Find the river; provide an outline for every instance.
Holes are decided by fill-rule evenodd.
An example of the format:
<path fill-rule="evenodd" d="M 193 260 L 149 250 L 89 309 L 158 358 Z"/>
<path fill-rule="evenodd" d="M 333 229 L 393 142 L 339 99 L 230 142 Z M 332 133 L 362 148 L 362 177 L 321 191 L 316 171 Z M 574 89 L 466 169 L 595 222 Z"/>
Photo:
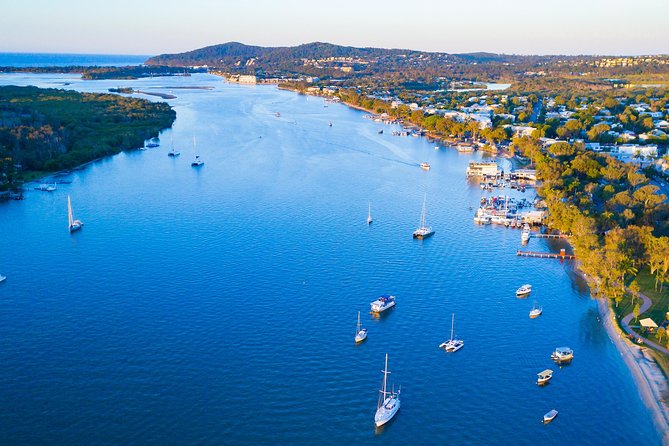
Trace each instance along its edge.
<path fill-rule="evenodd" d="M 25 201 L 0 202 L 0 273 L 9 277 L 0 287 L 0 402 L 0 444 L 307 444 L 522 444 L 660 444 L 660 440 L 628 370 L 600 323 L 596 306 L 568 262 L 516 257 L 520 231 L 473 224 L 472 218 L 482 190 L 463 175 L 468 162 L 481 156 L 435 147 L 427 139 L 391 136 L 392 127 L 363 118 L 363 112 L 268 86 L 236 86 L 209 75 L 124 81 L 82 81 L 75 75 L 4 74 L 0 84 L 34 85 L 100 92 L 119 86 L 175 94 L 176 125 L 162 134 L 160 148 L 122 153 L 73 172 L 55 193 L 27 191 Z M 389 354 L 390 378 L 402 388 L 402 408 L 391 424 L 376 432 L 373 423 L 385 352 Z M 368 315 L 369 303 L 384 292 L 397 295 L 397 306 L 378 320 Z M 423 242 L 410 236 L 419 222 L 424 193 L 427 198 L 427 219 L 437 234 Z M 449 335 L 452 312 L 464 348 L 453 355 L 437 348 Z M 548 357 L 560 345 L 575 349 L 573 364 L 559 368 Z M 80 233 L 67 234 L 67 195 L 71 196 L 76 217 L 86 222 Z M 353 341 L 357 310 L 370 333 L 367 341 L 356 347 Z M 547 367 L 555 371 L 552 382 L 542 389 L 535 384 L 536 374 Z M 530 299 L 516 299 L 514 289 L 526 282 L 534 284 Z M 538 251 L 556 248 L 544 240 L 532 239 L 529 248 Z M 545 311 L 539 319 L 527 318 L 535 298 Z M 560 413 L 554 422 L 543 426 L 542 415 L 555 407 Z M 196 152 L 206 161 L 199 170 L 189 166 Z M 175 160 L 166 155 L 172 145 L 182 152 Z M 375 223 L 365 225 L 369 201 Z M 417 166 L 424 160 L 433 166 L 427 173 Z"/>

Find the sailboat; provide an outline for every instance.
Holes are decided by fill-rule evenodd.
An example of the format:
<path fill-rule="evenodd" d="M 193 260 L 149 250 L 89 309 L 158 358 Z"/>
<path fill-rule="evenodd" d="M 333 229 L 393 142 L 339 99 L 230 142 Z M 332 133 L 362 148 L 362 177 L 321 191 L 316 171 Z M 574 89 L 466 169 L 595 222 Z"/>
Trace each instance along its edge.
<path fill-rule="evenodd" d="M 531 318 L 535 318 L 539 317 L 542 313 L 542 307 L 537 307 L 536 302 L 537 301 L 534 301 L 532 310 L 530 311 L 529 316 Z"/>
<path fill-rule="evenodd" d="M 173 139 L 171 139 L 171 149 L 168 153 L 168 156 L 172 157 L 176 157 L 180 155 L 180 152 L 175 150 L 173 144 Z"/>
<path fill-rule="evenodd" d="M 196 155 L 195 158 L 191 164 L 191 166 L 196 167 L 202 166 L 204 163 L 204 162 L 200 157 L 199 155 Z M 193 137 L 193 140 L 194 152 L 196 147 L 196 142 L 195 137 Z"/>
<path fill-rule="evenodd" d="M 422 239 L 428 238 L 434 234 L 434 232 L 431 228 L 426 226 L 426 193 L 424 197 L 423 205 L 421 214 L 421 218 L 420 227 L 413 232 L 413 238 Z"/>
<path fill-rule="evenodd" d="M 454 338 L 454 314 L 452 314 L 452 321 L 451 336 L 449 340 L 441 344 L 439 348 L 444 348 L 448 352 L 455 352 L 460 349 L 464 346 L 464 341 Z"/>
<path fill-rule="evenodd" d="M 82 228 L 83 224 L 80 220 L 74 219 L 72 209 L 70 196 L 68 194 L 68 214 L 69 232 L 71 233 L 76 231 Z"/>
<path fill-rule="evenodd" d="M 369 203 L 368 212 L 368 216 L 366 221 L 369 226 L 373 221 L 371 214 L 371 202 Z"/>
<path fill-rule="evenodd" d="M 360 316 L 360 312 L 358 312 L 358 318 L 357 322 L 355 338 L 355 342 L 356 344 L 360 343 L 366 339 L 367 335 L 367 329 L 361 327 Z"/>
<path fill-rule="evenodd" d="M 399 400 L 400 390 L 396 394 L 394 390 L 390 391 L 387 390 L 387 375 L 391 373 L 388 370 L 388 354 L 385 355 L 385 367 L 382 373 L 384 374 L 382 387 L 380 391 L 380 394 L 375 415 L 375 426 L 379 427 L 385 424 L 392 419 L 400 408 L 400 398 Z"/>

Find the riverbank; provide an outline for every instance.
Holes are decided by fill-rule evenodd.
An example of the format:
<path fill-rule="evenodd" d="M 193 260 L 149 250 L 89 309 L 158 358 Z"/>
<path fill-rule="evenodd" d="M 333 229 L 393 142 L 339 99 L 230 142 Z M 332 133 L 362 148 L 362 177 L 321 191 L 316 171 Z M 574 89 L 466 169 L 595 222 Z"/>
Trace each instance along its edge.
<path fill-rule="evenodd" d="M 642 347 L 632 343 L 621 331 L 614 319 L 615 315 L 610 307 L 610 303 L 598 298 L 597 303 L 603 325 L 612 341 L 630 370 L 638 387 L 639 394 L 653 416 L 653 420 L 662 436 L 663 445 L 669 445 L 669 407 L 666 402 L 669 394 L 669 386 L 666 378 L 646 347 Z"/>

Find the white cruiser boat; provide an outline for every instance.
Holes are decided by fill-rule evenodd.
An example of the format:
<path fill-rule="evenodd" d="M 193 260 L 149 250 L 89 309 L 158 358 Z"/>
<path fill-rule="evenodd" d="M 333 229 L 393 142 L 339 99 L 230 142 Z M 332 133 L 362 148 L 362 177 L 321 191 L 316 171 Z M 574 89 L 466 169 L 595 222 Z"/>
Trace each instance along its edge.
<path fill-rule="evenodd" d="M 567 362 L 571 361 L 573 358 L 573 351 L 568 347 L 557 347 L 551 355 L 551 359 L 558 363 Z"/>
<path fill-rule="evenodd" d="M 83 224 L 83 222 L 77 219 L 74 219 L 71 204 L 71 200 L 69 194 L 68 197 L 68 222 L 69 232 L 71 233 L 76 231 L 82 228 Z"/>
<path fill-rule="evenodd" d="M 541 386 L 549 382 L 552 378 L 553 371 L 549 369 L 547 369 L 537 374 L 538 378 L 537 381 L 537 385 Z"/>
<path fill-rule="evenodd" d="M 529 317 L 532 318 L 536 318 L 542 315 L 542 308 L 536 306 L 536 301 L 535 301 L 532 309 L 529 313 Z"/>
<path fill-rule="evenodd" d="M 552 409 L 552 410 L 545 414 L 543 418 L 543 422 L 545 423 L 549 423 L 550 422 L 558 415 L 558 411 L 554 409 Z"/>
<path fill-rule="evenodd" d="M 532 286 L 530 284 L 526 284 L 521 286 L 521 287 L 517 289 L 516 294 L 517 297 L 524 297 L 530 294 L 532 290 Z"/>
<path fill-rule="evenodd" d="M 430 237 L 434 235 L 434 231 L 430 227 L 426 226 L 426 195 L 424 195 L 423 207 L 422 207 L 420 227 L 416 229 L 413 233 L 413 238 L 424 239 Z"/>
<path fill-rule="evenodd" d="M 529 229 L 523 229 L 523 230 L 521 233 L 521 242 L 523 243 L 527 243 L 529 240 L 531 236 L 531 233 Z"/>
<path fill-rule="evenodd" d="M 396 414 L 400 407 L 400 390 L 395 394 L 394 390 L 390 391 L 387 390 L 387 375 L 391 373 L 388 370 L 388 354 L 386 354 L 385 361 L 385 367 L 382 373 L 384 374 L 382 387 L 380 391 L 380 394 L 374 419 L 376 427 L 380 427 L 390 421 Z"/>
<path fill-rule="evenodd" d="M 441 344 L 439 348 L 444 348 L 446 352 L 456 352 L 464 346 L 464 341 L 454 338 L 454 314 L 452 314 L 452 321 L 451 336 L 449 340 Z"/>
<path fill-rule="evenodd" d="M 388 294 L 384 294 L 370 304 L 372 314 L 373 313 L 380 313 L 386 310 L 395 306 L 395 296 L 390 295 Z"/>
<path fill-rule="evenodd" d="M 360 320 L 360 312 L 358 312 L 358 319 L 356 328 L 355 341 L 356 344 L 360 343 L 366 339 L 367 337 L 367 330 L 366 328 L 362 328 Z"/>
<path fill-rule="evenodd" d="M 34 188 L 36 190 L 50 192 L 55 191 L 57 188 L 56 183 L 52 183 L 54 184 L 41 184 L 38 186 Z"/>

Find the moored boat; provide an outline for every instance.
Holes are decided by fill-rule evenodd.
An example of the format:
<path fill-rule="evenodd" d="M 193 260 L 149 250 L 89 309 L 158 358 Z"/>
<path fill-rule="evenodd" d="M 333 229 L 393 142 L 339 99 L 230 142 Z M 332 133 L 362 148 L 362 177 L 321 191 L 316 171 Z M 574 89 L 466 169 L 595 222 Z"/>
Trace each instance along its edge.
<path fill-rule="evenodd" d="M 547 413 L 543 416 L 543 421 L 544 423 L 548 423 L 550 422 L 558 415 L 558 411 L 554 409 L 553 409 Z"/>
<path fill-rule="evenodd" d="M 558 363 L 567 362 L 571 361 L 573 358 L 573 350 L 568 347 L 557 347 L 551 355 L 551 359 Z"/>
<path fill-rule="evenodd" d="M 532 290 L 532 286 L 529 284 L 525 284 L 518 288 L 516 292 L 516 296 L 519 297 L 524 297 L 530 294 Z"/>
<path fill-rule="evenodd" d="M 377 408 L 374 419 L 376 427 L 380 427 L 390 421 L 396 414 L 400 407 L 400 391 L 396 392 L 387 390 L 387 377 L 391 372 L 388 371 L 388 354 L 385 355 L 385 366 L 382 372 L 384 374 L 382 387 L 380 391 L 379 399 L 377 404 Z"/>
<path fill-rule="evenodd" d="M 202 166 L 204 163 L 205 162 L 201 159 L 199 155 L 196 155 L 195 158 L 191 164 L 191 166 L 196 167 Z"/>
<path fill-rule="evenodd" d="M 434 231 L 430 227 L 426 226 L 426 195 L 424 195 L 423 207 L 422 207 L 420 227 L 416 229 L 413 233 L 413 238 L 424 239 L 430 237 L 434 235 Z"/>
<path fill-rule="evenodd" d="M 424 162 L 420 164 L 421 169 L 426 170 L 430 170 L 430 164 L 426 162 Z"/>
<path fill-rule="evenodd" d="M 357 344 L 363 342 L 367 337 L 367 330 L 366 328 L 362 328 L 360 320 L 360 312 L 358 312 L 358 317 L 356 329 L 355 339 L 355 343 Z"/>
<path fill-rule="evenodd" d="M 380 313 L 389 309 L 395 306 L 395 296 L 388 294 L 384 294 L 370 304 L 370 308 L 372 313 Z"/>
<path fill-rule="evenodd" d="M 6 280 L 6 276 L 0 275 L 0 283 L 4 282 Z"/>
<path fill-rule="evenodd" d="M 542 307 L 537 307 L 536 302 L 537 301 L 534 301 L 532 310 L 529 313 L 529 317 L 532 318 L 536 318 L 540 316 L 541 316 L 543 309 L 542 311 Z"/>
<path fill-rule="evenodd" d="M 50 184 L 43 183 L 45 184 L 40 184 L 40 185 L 34 188 L 36 190 L 50 192 L 55 191 L 57 188 L 56 183 Z"/>
<path fill-rule="evenodd" d="M 454 314 L 452 314 L 452 322 L 451 335 L 449 340 L 442 343 L 439 347 L 444 349 L 447 352 L 456 352 L 464 346 L 464 341 L 454 338 Z"/>
<path fill-rule="evenodd" d="M 368 209 L 368 214 L 367 219 L 366 221 L 369 226 L 373 221 L 371 214 L 371 203 L 370 201 Z"/>
<path fill-rule="evenodd" d="M 537 374 L 538 378 L 537 379 L 537 385 L 541 386 L 548 383 L 552 378 L 553 371 L 549 369 L 547 369 Z"/>
<path fill-rule="evenodd" d="M 83 226 L 83 222 L 77 219 L 74 219 L 72 209 L 70 196 L 68 194 L 68 224 L 69 232 L 71 233 L 76 231 L 82 228 Z"/>

